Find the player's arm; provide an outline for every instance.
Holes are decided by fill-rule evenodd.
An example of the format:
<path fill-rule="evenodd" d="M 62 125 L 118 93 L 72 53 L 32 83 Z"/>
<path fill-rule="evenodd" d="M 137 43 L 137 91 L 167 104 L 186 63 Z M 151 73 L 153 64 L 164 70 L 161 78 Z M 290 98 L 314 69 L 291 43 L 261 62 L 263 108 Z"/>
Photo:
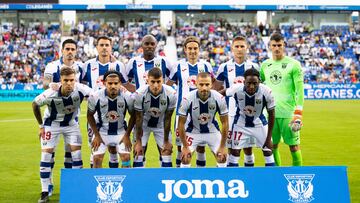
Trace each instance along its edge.
<path fill-rule="evenodd" d="M 268 130 L 266 140 L 264 144 L 263 149 L 266 147 L 267 148 L 272 150 L 272 132 L 275 120 L 275 108 L 271 108 L 273 109 L 267 109 L 268 115 Z"/>
<path fill-rule="evenodd" d="M 221 133 L 221 140 L 219 148 L 216 155 L 217 155 L 217 158 L 221 160 L 218 160 L 218 162 L 222 163 L 226 161 L 226 149 L 225 145 L 227 137 L 229 127 L 228 120 L 228 114 L 224 114 L 226 115 L 220 115 L 220 119 L 222 124 Z"/>
<path fill-rule="evenodd" d="M 180 115 L 178 121 L 178 130 L 179 136 L 183 146 L 182 149 L 182 156 L 181 154 L 182 160 L 189 158 L 190 156 L 191 158 L 191 151 L 190 151 L 188 143 L 186 139 L 185 125 L 187 117 L 188 116 Z"/>
<path fill-rule="evenodd" d="M 43 124 L 43 120 L 41 114 L 40 106 L 34 101 L 32 104 L 33 113 L 39 125 L 39 138 L 43 136 L 45 132 L 44 129 Z"/>
<path fill-rule="evenodd" d="M 143 111 L 135 110 L 136 126 L 136 142 L 134 148 L 134 155 L 136 156 L 141 155 L 143 154 L 142 141 L 141 143 L 143 132 L 142 128 L 143 122 Z"/>
<path fill-rule="evenodd" d="M 52 82 L 52 75 L 48 74 L 46 74 L 44 73 L 43 85 L 43 89 L 45 90 L 49 88 L 49 84 Z"/>
<path fill-rule="evenodd" d="M 92 111 L 88 109 L 87 114 L 87 121 L 91 128 L 95 136 L 93 141 L 92 142 L 92 148 L 94 151 L 98 151 L 97 150 L 102 142 L 103 142 L 99 132 L 97 128 L 95 119 L 94 118 L 95 111 Z"/>
<path fill-rule="evenodd" d="M 290 124 L 291 128 L 295 132 L 300 130 L 303 124 L 302 123 L 302 116 L 304 100 L 304 79 L 303 72 L 301 66 L 299 62 L 294 63 L 293 76 L 293 81 L 295 89 L 296 95 L 295 100 L 296 98 L 296 108 L 294 112 L 293 118 Z"/>
<path fill-rule="evenodd" d="M 222 94 L 225 94 L 221 92 L 225 92 L 225 89 L 222 81 L 220 81 L 214 78 L 213 81 L 213 85 L 212 89 L 216 90 L 217 91 Z"/>
<path fill-rule="evenodd" d="M 129 92 L 135 92 L 136 90 L 136 89 L 135 85 L 131 84 L 130 81 L 130 80 L 121 86 L 125 87 Z"/>
<path fill-rule="evenodd" d="M 168 151 L 170 155 L 172 151 L 172 145 L 169 141 L 169 137 L 171 125 L 172 116 L 174 111 L 174 109 L 170 109 L 165 112 L 164 121 L 164 139 L 163 154 L 166 151 Z"/>
<path fill-rule="evenodd" d="M 128 125 L 124 136 L 122 140 L 122 141 L 124 144 L 126 149 L 130 152 L 131 150 L 132 145 L 130 140 L 130 136 L 131 132 L 135 125 L 135 118 L 136 120 L 135 111 L 133 110 L 129 111 L 130 116 Z"/>

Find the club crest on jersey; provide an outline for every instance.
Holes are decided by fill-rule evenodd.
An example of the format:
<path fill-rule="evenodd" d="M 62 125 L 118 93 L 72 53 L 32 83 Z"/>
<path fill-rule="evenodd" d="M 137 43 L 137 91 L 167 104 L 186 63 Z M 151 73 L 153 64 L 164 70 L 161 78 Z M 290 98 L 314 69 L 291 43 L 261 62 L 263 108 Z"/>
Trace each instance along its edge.
<path fill-rule="evenodd" d="M 187 80 L 187 85 L 190 87 L 188 88 L 195 89 L 196 89 L 196 75 L 191 75 Z"/>
<path fill-rule="evenodd" d="M 117 175 L 109 176 L 111 175 L 107 176 L 94 176 L 94 177 L 98 183 L 98 186 L 96 187 L 97 197 L 97 201 L 95 202 L 102 203 L 119 203 L 123 201 L 121 198 L 123 191 L 123 187 L 121 184 L 124 180 L 126 176 L 122 175 Z"/>
<path fill-rule="evenodd" d="M 209 104 L 209 110 L 213 111 L 214 110 L 216 109 L 216 104 Z"/>
<path fill-rule="evenodd" d="M 287 63 L 283 63 L 282 65 L 282 69 L 286 69 L 286 68 L 288 64 Z"/>
<path fill-rule="evenodd" d="M 151 107 L 151 109 L 150 107 L 148 111 L 152 117 L 156 117 L 156 118 L 160 117 L 161 113 L 160 109 L 155 107 Z"/>
<path fill-rule="evenodd" d="M 198 119 L 200 124 L 202 124 L 203 125 L 208 123 L 211 117 L 210 116 L 208 113 L 204 113 L 200 114 Z"/>
<path fill-rule="evenodd" d="M 160 104 L 162 105 L 166 105 L 167 101 L 165 100 L 160 100 Z"/>
<path fill-rule="evenodd" d="M 77 96 L 73 98 L 73 101 L 76 102 L 80 100 L 81 99 Z"/>
<path fill-rule="evenodd" d="M 244 79 L 244 77 L 243 76 L 239 76 L 235 78 L 233 82 L 235 84 L 243 83 Z"/>
<path fill-rule="evenodd" d="M 119 120 L 120 116 L 117 111 L 109 111 L 106 115 L 106 117 L 110 123 L 117 122 Z"/>
<path fill-rule="evenodd" d="M 262 102 L 262 100 L 260 99 L 256 99 L 255 102 L 257 104 L 261 104 Z"/>
<path fill-rule="evenodd" d="M 125 107 L 125 103 L 123 102 L 119 102 L 117 106 L 119 107 L 117 108 L 121 108 L 121 109 Z"/>
<path fill-rule="evenodd" d="M 313 197 L 313 193 L 314 187 L 312 183 L 311 183 L 315 175 L 313 174 L 284 174 L 284 175 L 288 182 L 287 189 L 289 193 L 289 201 L 296 203 L 306 203 L 310 202 L 315 199 Z"/>
<path fill-rule="evenodd" d="M 246 116 L 254 117 L 253 116 L 255 115 L 256 111 L 254 107 L 249 105 L 247 106 L 245 106 L 243 110 Z"/>
<path fill-rule="evenodd" d="M 280 71 L 276 70 L 274 71 L 270 74 L 270 79 L 272 83 L 276 85 L 280 83 L 282 79 L 282 76 Z"/>
<path fill-rule="evenodd" d="M 154 68 L 160 68 L 161 66 L 160 62 L 154 62 Z"/>
<path fill-rule="evenodd" d="M 67 114 L 73 113 L 76 109 L 73 105 L 69 105 L 65 107 L 64 108 L 64 113 Z"/>

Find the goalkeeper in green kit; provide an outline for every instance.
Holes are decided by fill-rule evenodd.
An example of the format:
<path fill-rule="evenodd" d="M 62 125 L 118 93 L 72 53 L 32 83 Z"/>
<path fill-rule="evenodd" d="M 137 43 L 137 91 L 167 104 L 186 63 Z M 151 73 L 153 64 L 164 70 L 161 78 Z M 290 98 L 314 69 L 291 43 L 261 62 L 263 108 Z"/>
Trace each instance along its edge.
<path fill-rule="evenodd" d="M 275 98 L 276 107 L 275 110 L 275 122 L 272 133 L 273 145 L 273 152 L 276 165 L 281 167 L 281 160 L 278 145 L 282 137 L 286 145 L 289 145 L 293 162 L 293 166 L 302 166 L 302 157 L 300 147 L 300 134 L 299 132 L 302 126 L 302 114 L 304 99 L 303 74 L 300 62 L 285 55 L 285 46 L 284 37 L 279 33 L 274 33 L 270 38 L 270 49 L 272 52 L 272 59 L 265 60 L 261 65 L 260 75 L 263 83 L 270 87 Z"/>

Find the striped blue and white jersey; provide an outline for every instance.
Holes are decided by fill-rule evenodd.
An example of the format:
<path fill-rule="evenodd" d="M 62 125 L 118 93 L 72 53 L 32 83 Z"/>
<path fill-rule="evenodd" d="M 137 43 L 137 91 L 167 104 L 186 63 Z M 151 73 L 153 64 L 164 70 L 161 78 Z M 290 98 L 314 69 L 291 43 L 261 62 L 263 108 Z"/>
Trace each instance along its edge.
<path fill-rule="evenodd" d="M 168 78 L 170 74 L 172 66 L 169 62 L 165 57 L 157 56 L 154 57 L 154 59 L 147 61 L 142 57 L 138 56 L 130 59 L 126 66 L 125 72 L 123 74 L 125 81 L 129 81 L 130 79 L 134 79 L 135 81 L 136 89 L 146 84 L 147 78 L 147 74 L 150 69 L 154 67 L 160 68 L 162 70 L 164 81 Z"/>
<path fill-rule="evenodd" d="M 182 98 L 181 104 L 179 110 L 179 116 L 190 116 L 190 120 L 187 126 L 186 132 L 193 133 L 213 133 L 219 131 L 219 126 L 215 116 L 217 112 L 222 116 L 227 115 L 228 111 L 225 99 L 226 98 L 215 90 L 210 90 L 210 97 L 205 101 L 203 101 L 199 98 L 198 91 L 199 90 L 192 91 Z"/>
<path fill-rule="evenodd" d="M 61 59 L 52 62 L 46 65 L 44 72 L 44 77 L 46 78 L 50 78 L 50 82 L 60 82 L 60 69 L 65 65 L 62 61 L 62 58 L 59 58 Z M 85 72 L 83 68 L 83 63 L 77 61 L 70 67 L 74 68 L 74 69 L 76 73 L 76 81 L 78 82 L 82 82 Z"/>
<path fill-rule="evenodd" d="M 103 64 L 97 59 L 99 58 L 94 58 L 85 62 L 84 67 L 85 72 L 84 81 L 88 82 L 88 86 L 92 88 L 94 90 L 98 90 L 104 87 L 103 81 L 103 77 L 106 72 L 112 70 L 117 71 L 121 74 L 125 69 L 125 68 L 124 64 L 119 61 L 111 62 L 105 63 L 107 64 Z M 125 83 L 125 79 L 120 82 Z"/>
<path fill-rule="evenodd" d="M 237 111 L 234 120 L 234 124 L 243 127 L 255 127 L 265 125 L 267 125 L 267 120 L 263 113 L 263 109 L 266 107 L 269 111 L 270 110 L 275 108 L 275 101 L 270 88 L 262 84 L 260 84 L 255 94 L 253 95 L 248 95 L 245 90 L 244 84 L 237 84 L 226 90 L 226 96 L 232 96 L 235 100 Z"/>
<path fill-rule="evenodd" d="M 44 125 L 47 126 L 61 127 L 68 126 L 77 125 L 76 117 L 77 117 L 80 105 L 84 98 L 89 96 L 92 91 L 92 89 L 85 85 L 79 83 L 75 83 L 74 91 L 70 95 L 66 97 L 61 94 L 61 85 L 59 90 L 54 90 L 50 88 L 46 90 L 35 98 L 34 101 L 37 105 L 42 106 L 47 105 L 47 108 L 44 113 Z"/>
<path fill-rule="evenodd" d="M 213 76 L 213 69 L 211 65 L 207 62 L 202 60 L 193 65 L 188 62 L 189 61 L 183 60 L 179 60 L 175 65 L 170 75 L 170 79 L 176 83 L 177 81 L 178 87 L 177 113 L 178 116 L 179 112 L 179 107 L 183 96 L 188 95 L 189 92 L 196 89 L 196 78 L 199 72 L 206 72 L 210 73 L 211 76 Z"/>
<path fill-rule="evenodd" d="M 236 84 L 243 83 L 244 81 L 244 72 L 249 69 L 254 68 L 259 71 L 260 71 L 259 65 L 250 61 L 246 61 L 241 64 L 238 64 L 233 60 L 228 61 L 228 62 L 221 64 L 217 72 L 216 77 L 217 80 L 224 82 L 224 87 L 227 89 L 231 87 Z M 236 111 L 234 98 L 228 97 L 226 99 L 227 103 L 228 101 L 229 111 L 229 115 L 231 116 L 235 116 Z"/>
<path fill-rule="evenodd" d="M 171 87 L 167 85 L 163 84 L 161 93 L 159 95 L 155 96 L 150 92 L 148 84 L 141 87 L 134 93 L 135 97 L 134 107 L 136 111 L 143 111 L 143 125 L 148 127 L 155 128 L 164 128 L 164 124 L 165 112 L 171 110 L 175 109 L 176 105 L 177 98 L 176 91 Z"/>
<path fill-rule="evenodd" d="M 113 99 L 107 96 L 107 93 L 105 88 L 97 91 L 90 95 L 88 102 L 88 111 L 97 113 L 94 115 L 97 124 L 99 128 L 99 132 L 103 135 L 119 135 L 121 131 L 125 130 L 127 126 L 126 122 L 125 117 L 127 111 L 132 112 L 133 110 L 134 100 L 131 93 L 125 89 L 121 89 L 118 96 Z"/>

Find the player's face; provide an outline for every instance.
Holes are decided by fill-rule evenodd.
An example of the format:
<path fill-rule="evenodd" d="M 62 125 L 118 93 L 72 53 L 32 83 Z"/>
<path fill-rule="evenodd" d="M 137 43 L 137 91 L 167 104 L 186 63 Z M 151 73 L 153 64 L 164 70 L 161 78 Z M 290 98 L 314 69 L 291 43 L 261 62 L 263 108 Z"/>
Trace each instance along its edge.
<path fill-rule="evenodd" d="M 62 57 L 66 60 L 74 60 L 76 55 L 76 45 L 71 43 L 67 43 L 67 45 L 66 43 L 62 50 Z"/>
<path fill-rule="evenodd" d="M 209 95 L 210 91 L 212 87 L 212 82 L 211 77 L 207 77 L 203 78 L 204 77 L 198 77 L 196 83 L 197 88 L 201 99 L 207 99 Z"/>
<path fill-rule="evenodd" d="M 257 90 L 259 86 L 259 78 L 256 76 L 247 76 L 245 79 L 244 83 L 245 87 L 245 91 L 250 95 L 256 94 L 255 93 Z"/>
<path fill-rule="evenodd" d="M 247 46 L 247 42 L 240 40 L 238 40 L 234 42 L 233 43 L 231 47 L 231 50 L 235 58 L 244 58 L 246 56 L 247 48 L 248 48 Z"/>
<path fill-rule="evenodd" d="M 119 78 L 117 77 L 110 77 L 108 76 L 105 81 L 106 90 L 108 94 L 112 98 L 116 97 L 118 94 L 121 87 L 121 83 Z"/>
<path fill-rule="evenodd" d="M 65 95 L 69 95 L 72 91 L 73 92 L 76 80 L 75 79 L 75 74 L 70 74 L 72 75 L 62 75 L 61 78 L 61 84 L 63 89 L 62 89 L 65 94 Z"/>
<path fill-rule="evenodd" d="M 143 50 L 144 55 L 150 58 L 153 58 L 155 55 L 155 51 L 157 44 L 156 39 L 154 37 L 148 36 L 144 38 L 142 42 L 141 46 Z"/>
<path fill-rule="evenodd" d="M 277 41 L 274 40 L 270 41 L 270 48 L 272 52 L 273 58 L 277 59 L 281 59 L 283 57 L 285 48 L 285 44 L 283 40 Z"/>
<path fill-rule="evenodd" d="M 110 56 L 112 49 L 111 42 L 108 40 L 104 39 L 100 39 L 98 42 L 96 47 L 99 55 L 103 57 L 107 57 Z"/>
<path fill-rule="evenodd" d="M 199 45 L 195 42 L 189 42 L 189 44 L 188 42 L 184 48 L 184 51 L 186 55 L 186 58 L 189 60 L 197 61 L 198 59 L 200 50 L 199 49 Z"/>
<path fill-rule="evenodd" d="M 162 89 L 163 79 L 162 77 L 159 78 L 155 78 L 151 76 L 149 76 L 147 80 L 148 86 L 149 84 L 150 92 L 155 96 L 156 96 L 160 93 Z"/>

